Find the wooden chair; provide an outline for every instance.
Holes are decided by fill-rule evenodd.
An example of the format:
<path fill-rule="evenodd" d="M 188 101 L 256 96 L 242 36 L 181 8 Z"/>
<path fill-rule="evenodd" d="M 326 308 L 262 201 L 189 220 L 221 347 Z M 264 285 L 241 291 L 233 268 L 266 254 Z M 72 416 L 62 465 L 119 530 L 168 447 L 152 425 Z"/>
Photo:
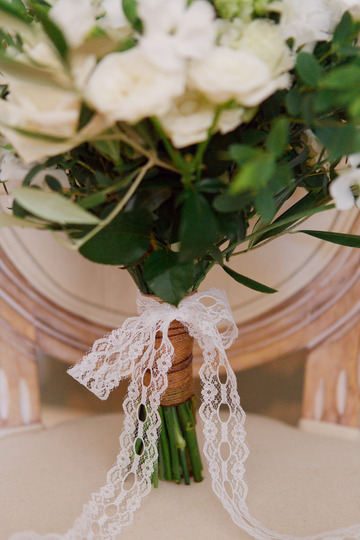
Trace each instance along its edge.
<path fill-rule="evenodd" d="M 241 370 L 270 361 L 280 356 L 303 349 L 307 351 L 306 376 L 304 392 L 302 425 L 307 428 L 336 424 L 341 426 L 344 432 L 357 435 L 359 426 L 360 274 L 360 250 L 340 247 L 328 244 L 321 247 L 317 241 L 302 234 L 291 238 L 291 244 L 270 244 L 259 254 L 237 258 L 234 268 L 272 286 L 279 286 L 281 292 L 271 298 L 245 291 L 225 277 L 220 269 L 206 285 L 216 286 L 227 290 L 239 328 L 239 337 L 229 353 L 230 360 L 235 370 Z M 64 263 L 65 249 L 38 233 L 14 230 L 3 230 L 0 237 L 0 427 L 4 429 L 37 425 L 41 420 L 36 353 L 39 349 L 69 363 L 75 363 L 97 338 L 105 334 L 112 327 L 119 326 L 126 315 L 134 312 L 135 286 L 116 269 L 105 269 L 82 260 L 80 273 L 76 279 L 71 260 Z M 360 234 L 360 219 L 356 213 L 346 215 L 333 212 L 327 220 L 316 221 L 307 228 L 324 228 Z M 87 293 L 108 284 L 107 298 L 118 298 L 118 311 L 113 305 L 97 308 L 93 299 L 87 300 Z M 49 264 L 54 271 L 59 265 L 68 272 L 62 285 L 40 268 Z M 281 272 L 292 257 L 289 246 L 297 252 L 301 252 L 302 261 L 285 272 Z M 77 297 L 72 280 L 82 281 L 81 275 L 85 280 L 82 299 Z M 117 291 L 112 292 L 114 279 L 119 280 L 120 285 Z M 195 372 L 201 361 L 197 350 Z M 275 278 L 271 273 L 271 265 L 276 262 Z M 90 274 L 100 272 L 92 282 Z M 66 284 L 72 283 L 73 289 L 66 289 Z"/>

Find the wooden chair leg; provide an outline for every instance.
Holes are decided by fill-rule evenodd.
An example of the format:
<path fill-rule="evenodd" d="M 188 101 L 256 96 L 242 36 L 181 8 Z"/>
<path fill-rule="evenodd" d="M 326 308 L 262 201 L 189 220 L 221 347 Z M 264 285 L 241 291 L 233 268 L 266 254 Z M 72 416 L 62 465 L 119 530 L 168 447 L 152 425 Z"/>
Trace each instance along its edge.
<path fill-rule="evenodd" d="M 307 428 L 311 423 L 322 422 L 335 424 L 349 428 L 360 428 L 359 414 L 360 409 L 359 371 L 360 367 L 359 361 L 360 343 L 360 323 L 337 338 L 320 346 L 309 353 L 306 366 L 303 405 L 303 419 L 300 426 Z"/>
<path fill-rule="evenodd" d="M 8 429 L 33 426 L 40 423 L 40 395 L 37 364 L 35 347 L 33 343 L 25 338 L 4 321 L 0 319 L 0 432 Z"/>

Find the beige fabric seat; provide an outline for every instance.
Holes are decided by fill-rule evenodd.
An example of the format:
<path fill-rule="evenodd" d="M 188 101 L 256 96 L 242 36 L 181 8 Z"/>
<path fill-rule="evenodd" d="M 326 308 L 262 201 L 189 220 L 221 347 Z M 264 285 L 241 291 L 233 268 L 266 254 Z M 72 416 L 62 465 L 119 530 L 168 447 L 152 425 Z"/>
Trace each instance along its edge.
<path fill-rule="evenodd" d="M 247 459 L 248 505 L 253 515 L 265 525 L 279 532 L 304 536 L 357 523 L 360 519 L 360 441 L 349 441 L 306 433 L 277 421 L 249 414 L 247 421 L 248 442 L 251 456 Z M 115 461 L 119 448 L 118 437 L 122 428 L 122 415 L 111 414 L 66 422 L 53 428 L 12 435 L 0 440 L 0 540 L 7 540 L 10 534 L 24 530 L 33 529 L 40 533 L 53 532 L 63 533 L 70 527 L 90 495 L 104 484 L 106 473 Z M 121 537 L 127 540 L 141 540 L 145 538 L 161 540 L 177 539 L 186 540 L 244 540 L 249 538 L 232 521 L 212 491 L 205 463 L 205 481 L 187 487 L 161 482 L 160 487 L 152 492 L 136 515 L 134 524 L 125 530 Z"/>

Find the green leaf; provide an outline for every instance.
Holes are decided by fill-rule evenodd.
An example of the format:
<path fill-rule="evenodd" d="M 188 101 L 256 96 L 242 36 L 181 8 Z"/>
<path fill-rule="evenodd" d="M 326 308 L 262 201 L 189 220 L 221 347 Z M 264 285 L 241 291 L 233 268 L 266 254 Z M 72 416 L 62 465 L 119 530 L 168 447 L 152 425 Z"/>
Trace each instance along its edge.
<path fill-rule="evenodd" d="M 226 273 L 239 283 L 253 290 L 268 294 L 272 294 L 278 291 L 249 278 L 238 273 L 229 267 L 224 264 L 222 267 Z"/>
<path fill-rule="evenodd" d="M 255 193 L 262 187 L 266 185 L 268 181 L 275 172 L 276 166 L 274 159 L 271 155 L 264 154 L 259 156 L 254 160 L 246 163 L 233 178 L 229 187 L 229 192 L 233 194 L 238 194 L 248 190 Z"/>
<path fill-rule="evenodd" d="M 277 209 L 276 205 L 272 191 L 268 188 L 264 188 L 258 192 L 255 198 L 255 206 L 257 211 L 265 222 L 268 223 L 272 220 L 276 213 Z"/>
<path fill-rule="evenodd" d="M 46 175 L 45 177 L 45 181 L 46 183 L 52 191 L 62 191 L 62 186 L 58 179 L 53 176 L 49 175 Z"/>
<path fill-rule="evenodd" d="M 31 9 L 34 13 L 41 24 L 45 32 L 57 50 L 59 54 L 62 59 L 66 60 L 68 53 L 68 45 L 66 40 L 62 32 L 58 26 L 48 17 L 47 9 L 40 5 L 33 2 L 28 2 Z"/>
<path fill-rule="evenodd" d="M 176 305 L 181 301 L 187 292 L 191 289 L 194 279 L 194 267 L 193 263 L 180 263 L 178 254 L 171 251 L 159 250 L 152 253 L 145 262 L 143 274 L 147 284 L 154 293 L 166 302 Z"/>
<path fill-rule="evenodd" d="M 263 231 L 259 230 L 258 235 L 253 243 L 255 245 L 265 240 L 281 233 L 294 224 L 299 221 L 314 214 L 329 210 L 334 208 L 334 205 L 330 205 L 322 206 L 326 200 L 322 194 L 318 195 L 314 195 L 313 193 L 309 193 L 277 218 L 272 224 L 265 227 Z"/>
<path fill-rule="evenodd" d="M 26 210 L 34 215 L 50 222 L 64 224 L 87 224 L 91 225 L 99 223 L 99 219 L 76 204 L 67 198 L 55 192 L 46 192 L 29 187 L 22 187 L 14 190 L 13 194 L 16 202 Z"/>
<path fill-rule="evenodd" d="M 0 213 L 0 228 L 4 227 L 15 226 L 27 228 L 45 229 L 45 225 L 40 223 L 34 222 L 29 221 L 31 220 L 25 220 L 10 214 Z"/>
<path fill-rule="evenodd" d="M 218 233 L 218 229 L 216 219 L 208 202 L 204 196 L 192 190 L 187 190 L 184 194 L 185 201 L 182 207 L 180 229 L 180 257 L 182 261 L 192 260 L 200 257 L 215 243 Z"/>
<path fill-rule="evenodd" d="M 267 149 L 274 157 L 276 159 L 280 158 L 284 153 L 288 144 L 289 130 L 289 122 L 287 118 L 283 117 L 275 120 L 273 124 L 270 132 L 266 140 L 265 145 Z"/>
<path fill-rule="evenodd" d="M 359 133 L 357 129 L 354 125 L 347 123 L 349 124 L 322 126 L 314 129 L 315 134 L 323 145 L 326 147 L 330 161 L 334 161 L 341 158 L 342 156 L 360 152 L 360 144 Z"/>
<path fill-rule="evenodd" d="M 217 262 L 220 265 L 224 264 L 223 263 L 223 256 L 221 250 L 216 246 L 212 246 L 214 247 L 210 248 L 209 253 L 213 260 Z"/>
<path fill-rule="evenodd" d="M 128 20 L 134 28 L 136 30 L 141 33 L 142 31 L 142 23 L 138 16 L 137 11 L 137 1 L 135 0 L 122 0 L 122 8 L 125 15 Z"/>
<path fill-rule="evenodd" d="M 360 84 L 360 67 L 355 65 L 344 65 L 346 66 L 341 66 L 333 70 L 323 77 L 321 81 L 321 86 L 325 88 L 336 90 L 347 90 L 353 87 L 358 88 Z"/>
<path fill-rule="evenodd" d="M 213 206 L 215 210 L 221 213 L 239 212 L 245 208 L 253 203 L 253 197 L 249 194 L 244 194 L 234 195 L 228 192 L 219 195 L 213 202 Z"/>
<path fill-rule="evenodd" d="M 106 201 L 107 195 L 106 190 L 98 192 L 97 192 L 90 195 L 78 201 L 78 203 L 82 208 L 89 209 L 93 208 L 97 206 L 98 206 Z"/>
<path fill-rule="evenodd" d="M 301 52 L 297 57 L 296 70 L 303 82 L 306 84 L 316 88 L 323 73 L 323 69 L 318 62 L 314 55 L 307 53 Z"/>
<path fill-rule="evenodd" d="M 293 116 L 296 116 L 300 114 L 302 106 L 302 103 L 301 94 L 298 88 L 299 87 L 294 86 L 286 95 L 285 100 L 286 107 L 289 114 Z"/>
<path fill-rule="evenodd" d="M 3 27 L 12 29 L 16 32 L 20 32 L 24 31 L 29 34 L 33 35 L 33 31 L 30 25 L 32 21 L 25 11 L 19 7 L 12 4 L 6 0 L 0 0 L 0 26 Z"/>
<path fill-rule="evenodd" d="M 234 144 L 229 147 L 228 155 L 230 159 L 241 165 L 251 160 L 255 160 L 259 157 L 261 157 L 262 153 L 259 149 L 249 146 L 245 144 Z"/>
<path fill-rule="evenodd" d="M 114 141 L 108 140 L 100 140 L 98 141 L 91 142 L 91 145 L 104 157 L 109 160 L 116 165 L 121 164 L 120 149 L 120 145 L 119 141 L 113 140 Z"/>
<path fill-rule="evenodd" d="M 131 211 L 129 212 L 121 213 L 117 216 L 105 227 L 97 234 L 83 245 L 79 250 L 82 255 L 90 260 L 98 263 L 114 265 L 128 265 L 133 264 L 146 254 L 150 246 L 150 233 L 152 225 L 152 220 L 149 214 L 142 212 Z"/>
<path fill-rule="evenodd" d="M 360 235 L 356 235 L 341 233 L 332 232 L 324 231 L 302 230 L 297 231 L 325 241 L 343 246 L 353 247 L 360 248 Z"/>
<path fill-rule="evenodd" d="M 335 29 L 333 37 L 333 45 L 337 46 L 342 44 L 350 39 L 353 40 L 354 38 L 354 34 L 355 26 L 351 16 L 348 12 L 345 12 L 341 20 Z"/>

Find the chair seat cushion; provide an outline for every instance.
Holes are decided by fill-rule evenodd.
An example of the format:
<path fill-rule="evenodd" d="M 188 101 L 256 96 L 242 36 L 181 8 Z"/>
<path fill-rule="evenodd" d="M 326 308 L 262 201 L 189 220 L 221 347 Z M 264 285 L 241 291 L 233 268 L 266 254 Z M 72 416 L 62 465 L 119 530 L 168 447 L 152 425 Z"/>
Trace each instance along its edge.
<path fill-rule="evenodd" d="M 306 433 L 275 420 L 249 414 L 246 423 L 250 455 L 247 461 L 248 503 L 251 514 L 268 527 L 278 532 L 303 536 L 358 523 L 360 519 L 360 442 L 344 440 Z M 66 422 L 50 429 L 24 433 L 0 439 L 0 539 L 5 540 L 13 533 L 31 529 L 41 533 L 55 532 L 64 533 L 69 529 L 92 493 L 104 484 L 107 472 L 115 461 L 119 446 L 118 438 L 122 427 L 122 414 L 111 414 Z M 122 536 L 129 540 L 141 540 L 145 537 L 161 540 L 196 540 L 200 539 L 215 540 L 245 540 L 251 538 L 234 524 L 212 491 L 208 471 L 204 462 L 204 482 L 188 486 L 160 482 L 159 489 L 153 490 L 136 515 L 134 523 Z M 202 440 L 199 429 L 200 445 Z"/>

